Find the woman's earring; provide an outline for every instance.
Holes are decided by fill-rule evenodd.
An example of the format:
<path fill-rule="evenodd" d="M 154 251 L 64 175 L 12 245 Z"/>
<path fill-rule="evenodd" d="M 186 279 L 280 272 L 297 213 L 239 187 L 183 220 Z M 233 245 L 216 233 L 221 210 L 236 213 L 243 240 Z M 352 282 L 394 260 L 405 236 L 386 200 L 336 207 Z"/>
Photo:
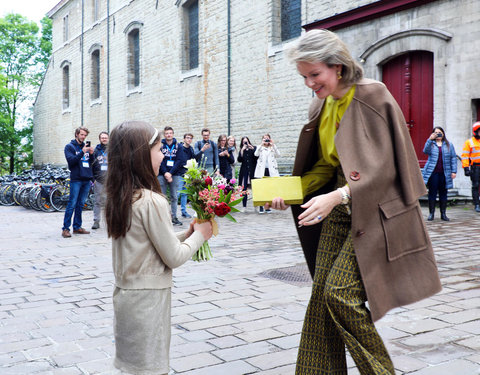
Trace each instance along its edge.
<path fill-rule="evenodd" d="M 342 77 L 342 76 L 340 71 L 337 71 L 337 78 L 339 81 Z"/>

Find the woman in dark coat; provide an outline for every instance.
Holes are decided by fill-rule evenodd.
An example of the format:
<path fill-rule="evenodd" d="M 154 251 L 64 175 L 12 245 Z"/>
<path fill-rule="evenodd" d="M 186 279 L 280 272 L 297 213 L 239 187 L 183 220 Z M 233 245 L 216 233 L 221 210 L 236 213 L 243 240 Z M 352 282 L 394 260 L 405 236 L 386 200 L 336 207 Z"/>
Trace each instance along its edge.
<path fill-rule="evenodd" d="M 257 158 L 254 154 L 256 150 L 256 146 L 252 145 L 248 137 L 244 136 L 241 140 L 240 145 L 240 149 L 239 154 L 237 159 L 241 164 L 239 175 L 239 185 L 243 186 L 243 191 L 247 191 L 247 188 L 254 176 L 256 165 Z M 247 195 L 244 195 L 242 203 L 244 208 L 240 211 L 244 212 L 247 205 Z"/>
<path fill-rule="evenodd" d="M 233 154 L 228 148 L 227 141 L 227 135 L 220 135 L 217 144 L 218 148 L 219 164 L 219 171 L 222 176 L 228 181 L 232 178 L 232 170 L 231 165 L 235 162 Z"/>
<path fill-rule="evenodd" d="M 436 199 L 438 191 L 439 197 L 439 203 L 442 220 L 447 221 L 451 220 L 446 216 L 447 198 L 448 189 L 453 188 L 453 180 L 456 176 L 457 170 L 457 166 L 456 153 L 453 145 L 446 138 L 444 130 L 440 127 L 435 127 L 431 135 L 427 140 L 423 152 L 429 157 L 422 171 L 423 178 L 425 183 L 428 187 L 429 215 L 427 220 L 432 221 L 434 217 Z"/>

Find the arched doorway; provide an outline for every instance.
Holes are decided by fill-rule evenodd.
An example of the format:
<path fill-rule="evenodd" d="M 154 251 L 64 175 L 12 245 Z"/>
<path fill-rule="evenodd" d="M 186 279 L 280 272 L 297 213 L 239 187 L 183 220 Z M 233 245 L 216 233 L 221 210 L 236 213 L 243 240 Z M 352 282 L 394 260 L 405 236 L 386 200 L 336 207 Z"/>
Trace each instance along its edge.
<path fill-rule="evenodd" d="M 426 139 L 430 136 L 433 126 L 433 53 L 426 51 L 410 51 L 394 58 L 385 63 L 382 68 L 382 80 L 399 104 L 403 112 L 421 168 L 427 162 L 427 156 L 423 153 L 423 149 Z"/>

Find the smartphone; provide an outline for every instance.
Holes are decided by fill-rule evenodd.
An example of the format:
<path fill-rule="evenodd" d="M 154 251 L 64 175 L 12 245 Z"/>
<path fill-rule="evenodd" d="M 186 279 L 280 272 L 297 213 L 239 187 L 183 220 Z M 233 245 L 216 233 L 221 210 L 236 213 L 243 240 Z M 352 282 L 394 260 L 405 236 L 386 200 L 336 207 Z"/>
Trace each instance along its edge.
<path fill-rule="evenodd" d="M 91 145 L 91 141 L 86 141 L 86 147 L 90 147 Z"/>

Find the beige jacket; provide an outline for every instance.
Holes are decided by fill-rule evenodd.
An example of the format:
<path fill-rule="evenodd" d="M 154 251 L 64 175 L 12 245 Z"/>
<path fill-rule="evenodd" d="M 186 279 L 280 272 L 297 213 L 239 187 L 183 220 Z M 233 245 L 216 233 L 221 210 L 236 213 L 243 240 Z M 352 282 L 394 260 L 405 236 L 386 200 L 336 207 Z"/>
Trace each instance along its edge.
<path fill-rule="evenodd" d="M 441 286 L 432 247 L 417 199 L 427 192 L 412 143 L 400 108 L 383 83 L 363 78 L 357 85 L 354 97 L 340 123 L 334 140 L 342 168 L 351 190 L 352 202 L 352 239 L 359 267 L 366 291 L 373 320 L 379 319 L 390 309 L 415 302 L 440 291 Z M 310 122 L 302 128 L 292 175 L 300 176 L 311 168 L 318 158 L 318 125 L 323 101 L 314 97 L 309 114 Z M 321 227 L 317 225 L 297 229 L 311 272 L 314 268 L 319 235 Z M 295 221 L 302 209 L 298 206 L 291 206 Z M 313 195 L 328 192 L 333 187 L 327 186 Z"/>
<path fill-rule="evenodd" d="M 146 190 L 142 190 L 142 197 L 133 203 L 131 226 L 125 237 L 112 240 L 113 266 L 116 287 L 127 289 L 160 289 L 172 287 L 172 269 L 178 267 L 191 258 L 204 242 L 204 236 L 196 230 L 189 238 L 185 238 L 185 232 L 175 233 L 171 222 L 170 207 L 169 203 L 162 195 Z"/>

